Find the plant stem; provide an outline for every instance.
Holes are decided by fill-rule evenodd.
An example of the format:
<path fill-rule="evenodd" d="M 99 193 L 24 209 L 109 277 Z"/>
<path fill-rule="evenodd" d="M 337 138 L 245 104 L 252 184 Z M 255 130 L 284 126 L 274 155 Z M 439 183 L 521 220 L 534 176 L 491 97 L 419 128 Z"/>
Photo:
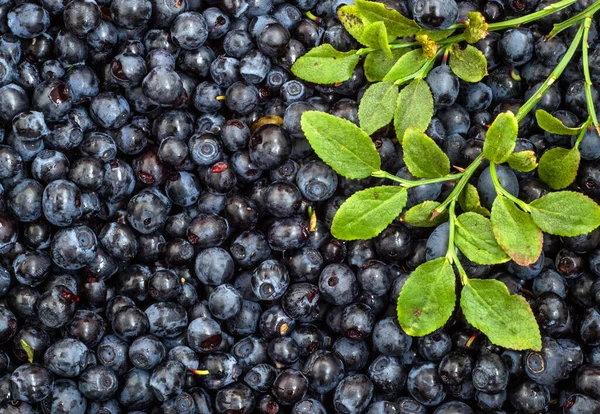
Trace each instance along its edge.
<path fill-rule="evenodd" d="M 489 24 L 488 29 L 490 31 L 497 31 L 529 23 L 552 14 L 569 6 L 577 2 L 577 0 L 563 0 L 552 4 L 539 11 L 517 18 L 495 23 Z"/>
<path fill-rule="evenodd" d="M 589 47 L 588 39 L 592 20 L 591 16 L 587 16 L 584 21 L 583 26 L 584 27 L 582 43 L 582 53 L 583 69 L 585 81 L 585 90 L 587 107 L 589 116 L 591 117 L 592 123 L 597 129 L 599 128 L 597 116 L 595 110 L 591 89 L 592 85 L 589 68 L 589 61 L 588 57 Z"/>
<path fill-rule="evenodd" d="M 516 115 L 517 120 L 520 122 L 538 103 L 542 98 L 546 92 L 556 81 L 560 76 L 572 58 L 580 44 L 583 34 L 584 28 L 582 25 L 579 29 L 567 51 L 559 63 L 540 87 L 519 110 Z"/>
<path fill-rule="evenodd" d="M 497 176 L 496 168 L 496 164 L 492 163 L 490 165 L 490 171 L 493 184 L 495 189 L 498 194 L 503 196 L 514 202 L 516 204 L 523 210 L 529 213 L 531 210 L 529 206 L 524 202 L 511 194 L 506 190 L 502 186 Z"/>
<path fill-rule="evenodd" d="M 435 217 L 444 211 L 452 202 L 456 201 L 464 188 L 483 160 L 484 157 L 482 152 L 464 171 L 462 177 L 455 187 L 443 203 L 439 206 L 433 211 L 433 217 Z"/>
<path fill-rule="evenodd" d="M 450 174 L 444 177 L 428 179 L 415 180 L 411 180 L 403 179 L 385 171 L 380 170 L 375 172 L 370 175 L 377 178 L 385 178 L 400 183 L 402 187 L 410 188 L 419 186 L 424 185 L 456 180 L 462 177 L 463 173 Z"/>
<path fill-rule="evenodd" d="M 585 19 L 585 18 L 593 16 L 596 12 L 600 10 L 600 2 L 595 1 L 592 5 L 576 15 L 568 19 L 561 23 L 555 24 L 548 36 L 553 37 L 577 23 Z"/>
<path fill-rule="evenodd" d="M 592 122 L 592 120 L 590 116 L 588 116 L 588 118 L 584 124 L 583 124 L 580 132 L 573 148 L 577 150 L 584 136 Z"/>

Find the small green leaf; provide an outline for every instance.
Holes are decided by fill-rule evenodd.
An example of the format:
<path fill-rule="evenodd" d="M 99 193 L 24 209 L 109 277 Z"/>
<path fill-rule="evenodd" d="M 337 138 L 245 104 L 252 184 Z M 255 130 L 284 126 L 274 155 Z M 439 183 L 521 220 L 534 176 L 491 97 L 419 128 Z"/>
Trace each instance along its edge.
<path fill-rule="evenodd" d="M 364 45 L 374 49 L 379 49 L 384 51 L 388 57 L 392 57 L 392 54 L 388 40 L 386 28 L 383 22 L 374 22 L 365 27 L 363 34 L 361 38 L 361 43 Z"/>
<path fill-rule="evenodd" d="M 521 172 L 529 172 L 534 170 L 537 166 L 537 159 L 534 151 L 523 151 L 519 152 L 515 152 L 510 155 L 507 161 L 510 167 L 515 170 Z"/>
<path fill-rule="evenodd" d="M 297 60 L 292 67 L 293 74 L 309 82 L 320 84 L 332 84 L 346 81 L 351 78 L 353 71 L 360 59 L 355 50 L 344 52 L 340 52 L 335 49 L 329 44 L 325 44 L 312 49 Z"/>
<path fill-rule="evenodd" d="M 529 214 L 519 209 L 512 201 L 501 195 L 498 195 L 493 204 L 491 214 L 491 221 L 493 232 L 498 243 L 513 261 L 522 266 L 526 266 L 535 262 L 541 254 L 543 241 L 543 233 L 537 226 Z"/>
<path fill-rule="evenodd" d="M 417 177 L 424 178 L 436 178 L 443 177 L 449 174 L 450 170 L 450 161 L 446 155 L 433 140 L 424 133 L 419 131 L 413 127 L 409 127 L 406 131 L 402 142 L 402 146 L 404 153 L 404 160 L 411 174 Z"/>
<path fill-rule="evenodd" d="M 403 216 L 401 220 L 406 224 L 417 227 L 436 227 L 444 222 L 448 220 L 448 211 L 444 210 L 441 214 L 437 215 L 433 220 L 431 220 L 434 210 L 441 204 L 436 201 L 427 200 L 410 208 Z"/>
<path fill-rule="evenodd" d="M 416 34 L 418 35 L 423 34 L 427 35 L 430 39 L 435 41 L 438 42 L 447 38 L 455 32 L 455 29 L 437 30 L 426 30 L 422 29 Z"/>
<path fill-rule="evenodd" d="M 456 304 L 455 283 L 455 276 L 452 266 L 444 256 L 437 259 L 423 263 L 414 270 L 406 281 L 399 295 L 397 307 L 398 319 L 403 330 L 411 336 L 424 336 L 436 330 L 444 325 L 453 313 Z"/>
<path fill-rule="evenodd" d="M 404 78 L 407 78 L 416 73 L 425 65 L 428 60 L 421 47 L 417 49 L 412 50 L 402 55 L 386 75 L 383 80 L 392 83 Z"/>
<path fill-rule="evenodd" d="M 491 342 L 501 347 L 518 350 L 525 350 L 529 349 L 540 350 L 542 346 L 539 328 L 529 305 L 522 296 L 510 294 L 505 284 L 500 281 L 492 279 L 471 279 L 462 289 L 460 304 L 467 321 L 486 335 Z"/>
<path fill-rule="evenodd" d="M 321 159 L 341 175 L 350 178 L 365 178 L 370 176 L 372 172 L 380 170 L 381 159 L 370 137 L 352 122 L 326 113 L 315 111 L 308 111 L 303 113 L 301 120 L 301 127 L 314 151 Z"/>
<path fill-rule="evenodd" d="M 382 50 L 377 50 L 368 54 L 363 65 L 366 78 L 370 82 L 377 82 L 382 80 L 391 69 L 400 57 L 406 53 L 408 49 L 392 49 L 392 58 L 389 58 Z"/>
<path fill-rule="evenodd" d="M 348 32 L 352 36 L 360 43 L 365 26 L 365 25 L 360 13 L 355 5 L 345 5 L 340 7 L 337 12 L 338 18 L 344 27 Z"/>
<path fill-rule="evenodd" d="M 515 146 L 518 133 L 518 122 L 511 110 L 498 115 L 486 133 L 483 149 L 484 155 L 492 162 L 499 164 L 506 162 L 511 154 Z"/>
<path fill-rule="evenodd" d="M 463 50 L 458 45 L 454 45 L 450 52 L 449 66 L 456 76 L 467 82 L 478 82 L 487 75 L 487 61 L 483 53 L 473 46 L 469 45 Z"/>
<path fill-rule="evenodd" d="M 595 229 L 600 225 L 600 207 L 593 200 L 581 193 L 566 191 L 562 191 L 548 194 L 530 203 L 531 210 L 531 215 L 535 224 L 541 228 L 544 232 L 555 235 L 571 237 L 589 233 Z"/>
<path fill-rule="evenodd" d="M 461 193 L 458 198 L 458 202 L 463 212 L 474 212 L 481 215 L 489 217 L 491 212 L 481 205 L 479 194 L 475 186 L 471 184 L 467 184 Z"/>
<path fill-rule="evenodd" d="M 420 29 L 419 25 L 412 20 L 405 17 L 397 11 L 392 9 L 388 9 L 384 4 L 376 2 L 361 0 L 356 0 L 355 5 L 363 19 L 370 23 L 380 21 L 384 23 L 389 34 L 399 37 L 404 37 L 411 36 L 417 33 Z"/>
<path fill-rule="evenodd" d="M 537 122 L 540 128 L 552 134 L 573 136 L 574 135 L 578 135 L 583 127 L 573 128 L 565 126 L 563 122 L 546 111 L 542 109 L 538 109 L 535 114 Z"/>
<path fill-rule="evenodd" d="M 406 189 L 398 186 L 379 186 L 356 192 L 344 202 L 337 212 L 332 223 L 331 232 L 334 237 L 344 240 L 369 239 L 375 237 L 389 225 L 402 211 L 407 201 Z"/>
<path fill-rule="evenodd" d="M 381 82 L 370 85 L 361 99 L 358 111 L 360 125 L 364 132 L 370 135 L 390 123 L 393 118 L 398 94 L 398 86 L 390 83 Z"/>
<path fill-rule="evenodd" d="M 569 149 L 558 147 L 549 150 L 545 152 L 540 159 L 537 171 L 539 178 L 547 184 L 551 189 L 558 190 L 568 187 L 576 178 L 581 158 L 579 150 L 576 148 Z"/>
<path fill-rule="evenodd" d="M 433 116 L 434 106 L 433 97 L 428 85 L 425 81 L 418 79 L 412 82 L 408 85 L 400 92 L 394 116 L 394 125 L 397 138 L 402 141 L 407 128 L 412 127 L 420 131 L 426 130 Z"/>
<path fill-rule="evenodd" d="M 485 21 L 483 15 L 479 12 L 469 12 L 467 15 L 468 22 L 466 23 L 466 27 L 464 33 L 465 40 L 469 43 L 473 44 L 486 37 L 488 33 L 488 25 Z"/>
<path fill-rule="evenodd" d="M 504 263 L 510 260 L 509 256 L 505 253 L 497 242 L 495 238 L 490 220 L 474 212 L 470 212 L 459 215 L 456 222 L 456 228 L 455 241 L 456 245 L 468 259 L 478 264 L 489 265 Z"/>
<path fill-rule="evenodd" d="M 22 348 L 25 352 L 29 363 L 32 363 L 34 359 L 34 352 L 33 348 L 29 345 L 27 341 L 23 339 L 20 339 L 20 344 Z"/>

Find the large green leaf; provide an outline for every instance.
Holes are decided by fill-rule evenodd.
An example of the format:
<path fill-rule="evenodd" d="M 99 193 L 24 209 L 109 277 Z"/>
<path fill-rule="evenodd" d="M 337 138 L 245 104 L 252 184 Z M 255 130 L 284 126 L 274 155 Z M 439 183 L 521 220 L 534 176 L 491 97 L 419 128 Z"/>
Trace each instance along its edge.
<path fill-rule="evenodd" d="M 329 44 L 324 44 L 310 50 L 296 61 L 291 69 L 294 75 L 309 82 L 320 84 L 332 84 L 346 81 L 351 78 L 353 71 L 360 59 L 355 50 L 344 52 L 340 52 L 335 49 Z"/>
<path fill-rule="evenodd" d="M 384 23 L 389 34 L 399 37 L 405 37 L 415 35 L 421 28 L 412 20 L 405 17 L 397 11 L 392 9 L 388 9 L 384 4 L 376 2 L 361 0 L 356 0 L 355 4 L 361 17 L 369 23 L 380 21 Z"/>
<path fill-rule="evenodd" d="M 450 163 L 449 159 L 446 155 L 433 140 L 424 133 L 419 131 L 413 127 L 409 127 L 406 131 L 402 143 L 405 163 L 412 175 L 423 178 L 436 178 L 443 177 L 449 174 L 450 170 Z"/>
<path fill-rule="evenodd" d="M 558 147 L 547 150 L 540 159 L 537 172 L 540 179 L 546 183 L 551 189 L 558 190 L 568 187 L 576 178 L 581 158 L 579 150 L 576 148 L 569 149 Z"/>
<path fill-rule="evenodd" d="M 450 54 L 449 65 L 454 74 L 461 79 L 467 82 L 480 82 L 487 74 L 487 61 L 483 53 L 476 48 L 468 44 L 465 49 L 461 49 L 457 44 L 451 50 Z"/>
<path fill-rule="evenodd" d="M 565 135 L 570 135 L 568 136 L 577 135 L 581 131 L 581 127 L 573 128 L 565 126 L 563 122 L 546 111 L 542 109 L 538 109 L 535 114 L 537 122 L 539 127 L 548 132 L 552 134 Z"/>
<path fill-rule="evenodd" d="M 361 99 L 358 111 L 358 114 L 361 127 L 366 134 L 371 134 L 390 123 L 394 115 L 398 94 L 398 86 L 390 83 L 381 82 L 370 85 Z"/>
<path fill-rule="evenodd" d="M 429 58 L 424 53 L 422 48 L 418 48 L 410 51 L 402 55 L 382 80 L 393 83 L 402 79 L 408 78 L 416 73 L 425 65 Z"/>
<path fill-rule="evenodd" d="M 383 79 L 400 57 L 406 53 L 408 49 L 392 49 L 392 58 L 390 58 L 381 50 L 377 50 L 368 54 L 363 65 L 365 76 L 369 82 L 375 82 L 382 81 Z"/>
<path fill-rule="evenodd" d="M 361 39 L 361 43 L 364 45 L 374 49 L 379 49 L 384 51 L 388 57 L 392 58 L 392 54 L 385 25 L 381 22 L 374 22 L 365 27 Z"/>
<path fill-rule="evenodd" d="M 356 192 L 342 204 L 334 217 L 331 228 L 332 235 L 339 239 L 345 240 L 368 239 L 375 237 L 382 231 L 402 212 L 407 200 L 406 188 L 397 186 L 379 186 Z"/>
<path fill-rule="evenodd" d="M 417 79 L 403 88 L 399 95 L 394 118 L 394 125 L 396 133 L 396 137 L 401 141 L 404 137 L 406 130 L 410 127 L 414 128 L 421 132 L 426 130 L 433 116 L 434 106 L 433 97 L 428 85 L 424 80 Z"/>
<path fill-rule="evenodd" d="M 519 209 L 514 202 L 499 194 L 496 198 L 493 204 L 491 214 L 491 222 L 494 235 L 498 243 L 513 261 L 522 266 L 526 266 L 537 261 L 542 251 L 543 239 L 543 233 L 537 226 L 529 214 Z"/>
<path fill-rule="evenodd" d="M 432 219 L 434 211 L 441 204 L 436 201 L 427 200 L 412 207 L 407 211 L 405 213 L 402 218 L 402 222 L 415 227 L 436 227 L 444 222 L 448 220 L 448 213 L 447 209 Z"/>
<path fill-rule="evenodd" d="M 492 162 L 499 164 L 506 162 L 510 156 L 515 146 L 518 133 L 518 122 L 511 110 L 498 115 L 486 133 L 483 150 L 485 157 Z"/>
<path fill-rule="evenodd" d="M 354 5 L 345 5 L 340 7 L 337 12 L 338 18 L 344 27 L 348 32 L 352 36 L 358 41 L 361 41 L 362 36 L 365 26 L 364 22 L 357 7 Z"/>
<path fill-rule="evenodd" d="M 532 217 L 534 222 L 545 232 L 556 235 L 570 237 L 589 233 L 600 225 L 600 207 L 593 200 L 581 193 L 566 191 L 562 191 L 548 194 L 530 203 Z"/>
<path fill-rule="evenodd" d="M 483 216 L 474 212 L 469 212 L 459 215 L 456 222 L 455 244 L 468 259 L 478 264 L 489 265 L 497 264 L 506 262 L 510 260 L 509 256 L 504 252 L 502 248 L 497 242 L 495 238 L 490 220 Z"/>
<path fill-rule="evenodd" d="M 341 175 L 350 178 L 365 178 L 370 176 L 372 172 L 380 170 L 381 159 L 370 137 L 353 123 L 326 113 L 315 111 L 308 111 L 302 114 L 301 123 L 302 129 L 315 152 L 321 159 Z"/>
<path fill-rule="evenodd" d="M 486 208 L 481 205 L 479 194 L 476 187 L 471 184 L 467 184 L 461 193 L 458 198 L 458 202 L 463 212 L 474 212 L 481 215 L 490 217 L 490 212 Z"/>
<path fill-rule="evenodd" d="M 492 343 L 502 347 L 518 350 L 525 350 L 529 349 L 540 350 L 542 346 L 539 328 L 529 305 L 523 297 L 518 295 L 510 295 L 506 285 L 498 280 L 488 279 L 470 279 L 462 290 L 460 303 L 465 317 L 470 324 L 484 333 Z"/>
<path fill-rule="evenodd" d="M 452 314 L 456 304 L 455 283 L 455 276 L 452 266 L 444 256 L 432 261 L 423 263 L 415 269 L 406 281 L 400 293 L 397 306 L 398 319 L 403 330 L 411 336 L 424 336 L 442 327 L 448 320 Z"/>

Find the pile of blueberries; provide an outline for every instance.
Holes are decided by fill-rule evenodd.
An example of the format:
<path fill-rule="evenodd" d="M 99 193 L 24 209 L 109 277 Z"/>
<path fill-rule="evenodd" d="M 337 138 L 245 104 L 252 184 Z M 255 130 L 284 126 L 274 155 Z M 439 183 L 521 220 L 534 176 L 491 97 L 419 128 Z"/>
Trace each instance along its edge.
<path fill-rule="evenodd" d="M 300 127 L 301 114 L 308 110 L 324 111 L 358 123 L 357 105 L 368 83 L 360 66 L 349 80 L 338 85 L 310 85 L 292 76 L 290 68 L 308 50 L 326 42 L 342 52 L 358 47 L 334 13 L 345 0 L 0 0 L 0 413 L 49 413 L 342 414 L 600 413 L 600 230 L 575 238 L 545 237 L 543 256 L 534 265 L 466 266 L 470 276 L 496 278 L 529 300 L 543 333 L 543 350 L 520 352 L 495 347 L 456 313 L 443 329 L 421 338 L 410 338 L 396 323 L 396 301 L 406 277 L 434 251 L 446 251 L 445 240 L 430 229 L 412 228 L 396 221 L 374 240 L 342 242 L 328 233 L 334 213 L 349 195 L 377 181 L 343 179 L 314 155 Z M 435 96 L 437 113 L 428 131 L 457 166 L 466 166 L 480 153 L 487 126 L 497 113 L 518 108 L 537 88 L 564 53 L 574 32 L 544 40 L 553 22 L 564 20 L 593 2 L 583 1 L 529 26 L 490 35 L 476 45 L 487 57 L 490 74 L 480 84 L 461 83 L 443 64 L 427 78 Z M 459 20 L 479 9 L 490 23 L 541 9 L 552 0 L 384 0 L 386 5 L 431 27 L 447 24 L 448 10 Z M 539 103 L 571 127 L 587 118 L 583 75 L 578 58 Z M 580 148 L 584 158 L 577 181 L 578 190 L 600 199 L 600 139 L 592 130 Z M 540 133 L 531 115 L 522 122 L 517 148 L 541 153 L 551 146 L 570 146 L 563 136 Z M 385 170 L 408 177 L 392 127 L 387 127 L 372 136 Z M 549 191 L 534 174 L 501 169 L 501 182 L 527 202 Z M 446 197 L 453 182 L 410 190 L 410 203 Z M 600 83 L 600 52 L 595 24 L 590 34 L 592 77 Z M 484 178 L 477 184 L 489 208 L 491 183 Z"/>

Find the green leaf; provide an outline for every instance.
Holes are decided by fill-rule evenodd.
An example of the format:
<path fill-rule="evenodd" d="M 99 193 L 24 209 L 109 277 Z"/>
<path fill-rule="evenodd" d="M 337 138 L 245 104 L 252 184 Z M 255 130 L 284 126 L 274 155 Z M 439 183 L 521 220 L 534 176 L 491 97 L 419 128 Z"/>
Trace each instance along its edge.
<path fill-rule="evenodd" d="M 515 170 L 521 172 L 529 172 L 534 170 L 537 166 L 537 159 L 534 151 L 523 151 L 519 152 L 512 153 L 509 157 L 507 161 L 510 167 Z"/>
<path fill-rule="evenodd" d="M 402 141 L 407 128 L 412 127 L 420 131 L 426 130 L 433 116 L 434 106 L 433 97 L 428 85 L 425 81 L 418 79 L 412 82 L 408 85 L 400 92 L 394 116 L 394 125 L 397 138 Z"/>
<path fill-rule="evenodd" d="M 541 228 L 544 232 L 555 235 L 571 237 L 589 233 L 595 229 L 600 225 L 600 207 L 593 200 L 581 193 L 566 191 L 550 193 L 530 203 L 531 211 L 531 215 L 535 224 Z"/>
<path fill-rule="evenodd" d="M 463 50 L 458 45 L 454 45 L 450 52 L 449 66 L 456 76 L 467 82 L 478 82 L 487 75 L 487 61 L 483 53 L 473 46 L 469 45 Z"/>
<path fill-rule="evenodd" d="M 483 149 L 484 155 L 492 162 L 499 164 L 506 162 L 511 154 L 515 146 L 518 133 L 518 122 L 511 110 L 498 115 L 486 133 Z"/>
<path fill-rule="evenodd" d="M 368 54 L 363 65 L 366 78 L 370 82 L 377 82 L 382 80 L 391 69 L 400 57 L 406 53 L 408 49 L 392 49 L 392 58 L 389 58 L 383 51 L 377 50 Z"/>
<path fill-rule="evenodd" d="M 303 113 L 301 120 L 301 127 L 314 151 L 321 159 L 341 175 L 350 178 L 365 178 L 370 176 L 372 172 L 380 170 L 381 159 L 370 137 L 352 122 L 323 112 L 315 111 L 308 111 Z"/>
<path fill-rule="evenodd" d="M 573 128 L 565 126 L 563 122 L 546 111 L 542 109 L 538 109 L 535 114 L 537 122 L 540 128 L 552 134 L 574 136 L 572 135 L 577 135 L 581 132 L 582 127 Z"/>
<path fill-rule="evenodd" d="M 463 287 L 460 301 L 463 312 L 468 322 L 486 335 L 491 342 L 501 347 L 518 350 L 525 350 L 529 349 L 540 350 L 542 346 L 539 328 L 529 305 L 522 296 L 510 294 L 505 284 L 500 281 L 492 279 L 470 279 L 468 283 Z"/>
<path fill-rule="evenodd" d="M 398 186 L 379 186 L 356 192 L 343 203 L 334 217 L 331 228 L 331 232 L 334 237 L 344 240 L 369 239 L 375 237 L 389 225 L 402 211 L 407 201 L 406 189 Z"/>
<path fill-rule="evenodd" d="M 450 170 L 450 161 L 446 155 L 433 140 L 424 133 L 419 131 L 413 127 L 409 127 L 406 131 L 402 143 L 405 163 L 412 175 L 422 178 L 434 178 L 443 177 L 449 174 Z"/>
<path fill-rule="evenodd" d="M 337 12 L 338 18 L 344 27 L 348 32 L 352 36 L 358 41 L 361 41 L 362 36 L 365 26 L 364 22 L 357 7 L 353 5 L 345 5 L 340 7 Z"/>
<path fill-rule="evenodd" d="M 399 37 L 404 37 L 411 36 L 417 33 L 420 29 L 419 25 L 412 20 L 405 17 L 396 10 L 388 9 L 381 3 L 362 0 L 356 0 L 355 5 L 363 19 L 370 23 L 380 21 L 384 23 L 389 34 Z"/>
<path fill-rule="evenodd" d="M 458 198 L 458 202 L 461 208 L 465 212 L 474 212 L 481 215 L 490 217 L 490 212 L 486 208 L 481 205 L 479 194 L 475 186 L 471 184 L 467 184 L 461 193 Z"/>
<path fill-rule="evenodd" d="M 335 49 L 329 44 L 325 44 L 310 50 L 296 61 L 292 67 L 293 74 L 309 82 L 320 84 L 330 84 L 343 82 L 351 78 L 353 71 L 360 59 L 355 50 L 344 52 L 340 52 Z"/>
<path fill-rule="evenodd" d="M 413 271 L 403 286 L 398 299 L 397 307 L 398 319 L 403 330 L 411 336 L 424 336 L 436 330 L 444 325 L 453 313 L 456 304 L 455 283 L 455 276 L 452 266 L 446 258 L 442 257 L 422 264 Z"/>
<path fill-rule="evenodd" d="M 361 99 L 358 111 L 358 115 L 361 127 L 366 134 L 371 134 L 390 123 L 394 115 L 398 93 L 398 86 L 390 83 L 381 82 L 370 85 Z"/>
<path fill-rule="evenodd" d="M 491 221 L 493 232 L 498 243 L 513 261 L 522 266 L 526 266 L 535 262 L 541 254 L 543 241 L 543 233 L 537 226 L 529 214 L 519 209 L 514 202 L 508 199 L 502 195 L 498 195 L 493 204 L 491 214 Z"/>
<path fill-rule="evenodd" d="M 537 172 L 540 179 L 546 183 L 551 189 L 558 190 L 568 187 L 576 178 L 581 158 L 579 150 L 576 148 L 569 149 L 559 147 L 548 150 L 544 153 L 540 159 Z"/>
<path fill-rule="evenodd" d="M 392 57 L 392 53 L 389 45 L 387 33 L 385 25 L 381 22 L 374 22 L 365 27 L 363 34 L 361 38 L 361 43 L 371 48 L 375 49 L 379 49 L 384 51 L 388 57 Z"/>
<path fill-rule="evenodd" d="M 465 40 L 469 43 L 473 44 L 482 39 L 486 37 L 488 33 L 488 25 L 485 21 L 483 15 L 479 12 L 469 12 L 467 15 L 468 22 L 466 23 L 466 27 L 464 33 Z"/>
<path fill-rule="evenodd" d="M 386 75 L 383 80 L 392 83 L 404 78 L 407 78 L 416 73 L 425 65 L 428 60 L 421 47 L 417 49 L 412 50 L 402 55 Z"/>
<path fill-rule="evenodd" d="M 435 227 L 448 220 L 448 211 L 444 210 L 441 214 L 438 215 L 432 220 L 433 211 L 441 204 L 436 201 L 427 200 L 410 208 L 402 217 L 401 221 L 412 226 L 419 227 Z"/>
<path fill-rule="evenodd" d="M 502 263 L 509 261 L 510 257 L 505 253 L 497 242 L 495 238 L 490 220 L 477 213 L 471 212 L 459 215 L 456 221 L 456 226 L 455 241 L 456 245 L 467 258 L 473 262 L 485 265 L 490 265 Z"/>

